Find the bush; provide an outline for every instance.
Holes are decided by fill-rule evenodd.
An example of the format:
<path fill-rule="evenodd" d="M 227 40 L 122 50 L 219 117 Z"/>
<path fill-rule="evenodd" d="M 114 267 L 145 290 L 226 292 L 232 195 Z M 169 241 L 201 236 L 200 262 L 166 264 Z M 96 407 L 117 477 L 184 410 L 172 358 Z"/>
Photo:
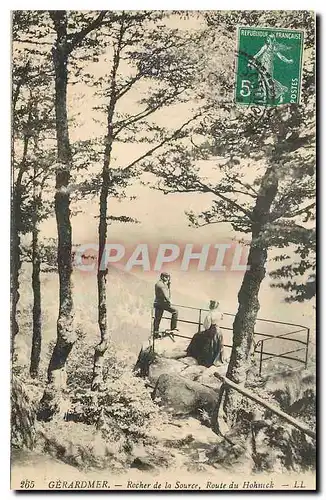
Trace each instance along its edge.
<path fill-rule="evenodd" d="M 157 427 L 163 420 L 160 412 L 158 408 L 152 400 L 143 380 L 132 375 L 132 373 L 127 371 L 121 376 L 115 380 L 107 379 L 106 384 L 106 390 L 98 393 L 87 390 L 76 390 L 71 398 L 71 407 L 67 418 L 77 421 L 95 425 L 102 430 L 105 435 L 114 438 L 119 437 L 115 434 L 123 434 L 134 439 L 143 439 L 149 436 L 151 426 Z"/>
<path fill-rule="evenodd" d="M 82 329 L 77 329 L 78 338 L 71 352 L 67 362 L 67 386 L 72 390 L 83 388 L 89 388 L 92 380 L 94 356 L 94 350 L 96 342 L 90 340 L 87 334 Z M 120 348 L 111 342 L 105 354 L 105 361 L 103 367 L 103 374 L 104 380 L 113 381 L 121 377 L 126 370 L 129 371 L 134 366 L 136 355 Z"/>
<path fill-rule="evenodd" d="M 263 411 L 257 407 L 256 411 L 260 416 L 261 428 L 254 437 L 255 445 L 254 461 L 258 470 L 273 470 L 277 467 L 286 470 L 300 472 L 316 468 L 316 441 L 268 410 Z M 314 374 L 307 371 L 286 372 L 282 375 L 275 375 L 270 378 L 268 386 L 258 394 L 274 405 L 307 425 L 314 430 L 316 426 L 316 409 L 315 378 Z M 254 392 L 258 391 L 253 387 Z"/>
<path fill-rule="evenodd" d="M 103 371 L 105 386 L 105 391 L 97 392 L 90 390 L 93 366 L 94 347 L 85 335 L 79 332 L 79 337 L 72 351 L 67 364 L 67 390 L 70 402 L 66 415 L 66 421 L 55 421 L 40 425 L 40 445 L 42 450 L 72 465 L 79 467 L 89 467 L 117 469 L 129 466 L 136 445 L 148 444 L 150 449 L 155 440 L 151 436 L 151 431 L 155 429 L 166 420 L 164 414 L 154 403 L 144 381 L 132 373 L 136 356 L 110 345 L 106 353 Z"/>
<path fill-rule="evenodd" d="M 106 389 L 100 392 L 94 392 L 90 390 L 93 366 L 94 347 L 81 335 L 69 358 L 67 369 L 67 376 L 68 388 L 70 395 L 71 405 L 66 419 L 91 425 L 96 425 L 108 439 L 118 439 L 128 437 L 135 439 L 143 439 L 149 436 L 151 426 L 157 427 L 164 419 L 161 412 L 152 400 L 144 381 L 138 377 L 134 376 L 132 372 L 135 360 L 134 355 L 110 345 L 105 355 L 105 362 L 103 368 L 103 376 Z"/>
<path fill-rule="evenodd" d="M 43 422 L 38 424 L 38 436 L 37 451 L 48 454 L 55 458 L 80 469 L 110 469 L 110 471 L 123 468 L 127 458 L 120 441 L 108 442 L 94 426 L 79 423 L 60 421 L 53 421 L 45 423 Z"/>
<path fill-rule="evenodd" d="M 278 462 L 284 470 L 302 472 L 310 469 L 314 470 L 316 466 L 316 444 L 314 440 L 300 431 L 294 428 L 290 425 L 281 421 L 273 416 L 266 427 L 262 429 L 261 434 L 258 439 L 259 446 L 257 446 L 256 465 L 259 470 L 275 470 L 275 463 Z"/>

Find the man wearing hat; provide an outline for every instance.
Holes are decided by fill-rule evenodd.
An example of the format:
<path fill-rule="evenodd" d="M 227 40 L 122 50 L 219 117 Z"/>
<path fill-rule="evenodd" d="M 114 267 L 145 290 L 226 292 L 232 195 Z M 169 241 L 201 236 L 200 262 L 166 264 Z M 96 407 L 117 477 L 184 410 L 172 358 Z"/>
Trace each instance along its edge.
<path fill-rule="evenodd" d="M 154 322 L 154 335 L 158 335 L 160 323 L 163 315 L 164 311 L 170 312 L 172 314 L 171 321 L 170 330 L 176 330 L 177 328 L 178 311 L 171 306 L 171 302 L 170 300 L 171 296 L 170 287 L 171 279 L 169 274 L 165 272 L 162 272 L 159 280 L 155 285 L 155 296 L 154 307 L 155 311 Z"/>

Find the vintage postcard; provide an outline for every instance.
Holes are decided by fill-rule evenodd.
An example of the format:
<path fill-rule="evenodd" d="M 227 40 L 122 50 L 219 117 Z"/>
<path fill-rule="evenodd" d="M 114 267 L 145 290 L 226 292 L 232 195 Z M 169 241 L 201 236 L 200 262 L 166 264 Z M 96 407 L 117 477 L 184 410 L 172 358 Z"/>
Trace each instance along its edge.
<path fill-rule="evenodd" d="M 240 491 L 316 491 L 316 341 L 315 302 L 316 287 L 315 14 L 309 11 L 122 11 L 19 10 L 12 12 L 12 175 L 11 270 L 11 488 L 15 490 Z"/>

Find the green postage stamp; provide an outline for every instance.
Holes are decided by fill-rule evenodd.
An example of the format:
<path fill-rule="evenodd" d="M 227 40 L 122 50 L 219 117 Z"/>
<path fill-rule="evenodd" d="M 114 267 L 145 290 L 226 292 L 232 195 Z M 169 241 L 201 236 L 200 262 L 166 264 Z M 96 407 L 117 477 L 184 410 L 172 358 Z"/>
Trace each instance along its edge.
<path fill-rule="evenodd" d="M 275 28 L 245 27 L 239 27 L 237 41 L 237 56 L 235 100 L 239 104 L 272 106 L 291 103 L 296 104 L 300 103 L 301 81 L 304 31 Z"/>

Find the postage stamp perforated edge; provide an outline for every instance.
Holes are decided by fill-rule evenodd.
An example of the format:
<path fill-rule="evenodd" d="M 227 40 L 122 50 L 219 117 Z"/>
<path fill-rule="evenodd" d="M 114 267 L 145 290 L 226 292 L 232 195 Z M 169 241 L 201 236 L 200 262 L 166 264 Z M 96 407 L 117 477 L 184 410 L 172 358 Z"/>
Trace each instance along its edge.
<path fill-rule="evenodd" d="M 240 25 L 236 27 L 235 57 L 234 86 L 234 103 L 238 106 L 244 107 L 248 107 L 251 105 L 265 107 L 270 107 L 274 105 L 263 104 L 255 103 L 257 102 L 248 103 L 237 100 L 237 85 L 239 74 L 239 56 L 241 55 L 240 46 L 240 31 L 243 29 L 272 31 L 293 32 L 293 33 L 297 32 L 302 34 L 301 38 L 300 57 L 298 62 L 299 68 L 298 97 L 296 105 L 301 105 L 302 85 L 303 58 L 304 50 L 305 29 L 298 29 L 286 28 L 275 26 L 276 27 L 264 26 L 250 26 Z M 248 57 L 252 56 L 248 53 Z"/>

